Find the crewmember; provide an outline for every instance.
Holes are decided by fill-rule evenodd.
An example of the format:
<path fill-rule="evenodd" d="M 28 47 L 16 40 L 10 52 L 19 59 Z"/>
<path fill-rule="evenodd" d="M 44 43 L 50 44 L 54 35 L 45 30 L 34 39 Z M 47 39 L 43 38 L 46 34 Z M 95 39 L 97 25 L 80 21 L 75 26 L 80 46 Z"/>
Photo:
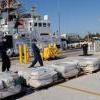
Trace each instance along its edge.
<path fill-rule="evenodd" d="M 43 62 L 41 57 L 39 48 L 38 48 L 34 42 L 32 44 L 32 50 L 34 54 L 34 60 L 30 66 L 29 68 L 31 67 L 35 67 L 34 66 L 38 61 L 41 67 L 42 65 L 43 67 Z"/>
<path fill-rule="evenodd" d="M 82 46 L 83 50 L 83 54 L 84 56 L 88 55 L 88 44 L 86 43 L 85 42 Z"/>
<path fill-rule="evenodd" d="M 11 65 L 10 60 L 7 54 L 6 55 L 6 50 L 2 49 L 4 50 L 1 50 L 1 54 L 2 64 L 2 72 L 7 71 L 9 71 Z"/>
<path fill-rule="evenodd" d="M 2 63 L 2 72 L 7 71 L 9 71 L 11 64 L 9 57 L 6 52 L 7 50 L 7 46 L 6 48 L 5 41 L 3 39 L 1 43 L 0 41 L 0 51 Z"/>
<path fill-rule="evenodd" d="M 7 43 L 5 38 L 4 37 L 2 33 L 0 32 L 2 35 L 0 35 L 0 52 L 2 63 L 2 72 L 7 71 L 5 70 L 9 71 L 11 64 L 10 60 L 6 52 L 7 50 L 7 44 L 5 43 Z"/>

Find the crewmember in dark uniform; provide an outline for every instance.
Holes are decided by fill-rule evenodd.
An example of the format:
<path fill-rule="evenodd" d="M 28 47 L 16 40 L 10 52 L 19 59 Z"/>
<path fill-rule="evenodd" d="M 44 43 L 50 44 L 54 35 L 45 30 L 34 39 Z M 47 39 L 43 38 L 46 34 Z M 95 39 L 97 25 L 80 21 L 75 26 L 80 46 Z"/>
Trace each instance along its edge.
<path fill-rule="evenodd" d="M 34 67 L 34 66 L 38 61 L 41 67 L 42 65 L 43 67 L 43 62 L 41 57 L 39 48 L 37 47 L 35 43 L 32 43 L 32 48 L 34 55 L 34 60 L 30 66 L 29 69 L 30 67 Z"/>
<path fill-rule="evenodd" d="M 11 64 L 10 60 L 6 52 L 7 49 L 5 45 L 5 41 L 2 40 L 2 42 L 0 42 L 0 53 L 2 61 L 2 72 L 7 71 L 9 71 Z"/>
<path fill-rule="evenodd" d="M 86 43 L 85 42 L 82 46 L 83 50 L 83 54 L 84 56 L 88 55 L 88 44 Z"/>
<path fill-rule="evenodd" d="M 9 71 L 11 65 L 10 60 L 7 54 L 6 55 L 6 50 L 2 50 L 1 52 L 2 64 L 2 72 L 7 71 Z"/>

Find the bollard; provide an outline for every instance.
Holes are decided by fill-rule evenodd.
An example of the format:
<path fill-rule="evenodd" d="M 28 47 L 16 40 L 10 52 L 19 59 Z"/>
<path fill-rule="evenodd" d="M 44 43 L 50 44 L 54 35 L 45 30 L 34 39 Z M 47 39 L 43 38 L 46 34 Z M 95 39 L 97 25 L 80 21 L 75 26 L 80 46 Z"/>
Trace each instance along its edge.
<path fill-rule="evenodd" d="M 30 57 L 27 45 L 25 44 L 21 45 L 19 45 L 19 61 L 21 65 L 23 63 L 26 64 L 29 62 L 29 57 Z"/>
<path fill-rule="evenodd" d="M 56 43 L 54 43 L 53 46 L 55 48 L 57 48 Z"/>
<path fill-rule="evenodd" d="M 27 45 L 25 44 L 23 45 L 24 53 L 24 64 L 27 64 Z"/>
<path fill-rule="evenodd" d="M 31 61 L 30 60 L 30 55 L 28 47 L 27 49 L 27 62 Z"/>
<path fill-rule="evenodd" d="M 52 47 L 50 46 L 52 45 L 48 44 L 48 48 Z"/>
<path fill-rule="evenodd" d="M 19 59 L 21 65 L 22 63 L 22 56 L 23 58 L 22 53 L 22 45 L 18 45 L 19 49 Z"/>

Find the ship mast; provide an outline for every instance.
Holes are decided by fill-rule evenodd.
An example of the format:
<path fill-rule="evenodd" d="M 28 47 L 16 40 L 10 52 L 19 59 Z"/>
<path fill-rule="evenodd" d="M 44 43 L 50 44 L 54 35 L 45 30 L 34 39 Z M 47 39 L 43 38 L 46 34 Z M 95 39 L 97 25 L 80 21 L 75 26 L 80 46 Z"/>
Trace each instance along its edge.
<path fill-rule="evenodd" d="M 10 10 L 8 11 L 16 10 L 20 4 L 18 1 L 19 0 L 0 0 L 0 9 L 1 11 L 5 11 Z"/>
<path fill-rule="evenodd" d="M 15 19 L 16 20 L 16 18 L 18 18 L 18 10 L 17 9 L 22 5 L 18 2 L 18 0 L 0 0 L 0 15 L 1 15 L 1 18 L 6 18 L 7 21 L 7 25 L 8 25 L 8 33 L 9 33 L 9 22 L 12 21 Z M 5 13 L 5 14 L 4 14 Z M 4 16 L 5 15 L 5 16 Z"/>

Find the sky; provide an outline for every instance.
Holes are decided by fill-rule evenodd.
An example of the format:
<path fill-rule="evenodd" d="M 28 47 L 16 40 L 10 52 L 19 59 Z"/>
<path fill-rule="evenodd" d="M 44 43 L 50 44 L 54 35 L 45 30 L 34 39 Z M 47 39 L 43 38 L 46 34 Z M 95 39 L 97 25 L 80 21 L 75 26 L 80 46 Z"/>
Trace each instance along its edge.
<path fill-rule="evenodd" d="M 84 33 L 91 32 L 100 32 L 100 0 L 21 0 L 23 4 L 23 7 L 27 10 L 29 10 L 34 4 L 37 8 L 37 11 L 42 15 L 48 15 L 51 23 L 51 28 L 52 32 L 56 32 L 58 30 L 59 24 L 59 17 L 58 17 L 60 14 L 60 28 L 62 33 L 74 33 L 78 34 L 77 33 L 81 35 L 84 35 Z"/>

